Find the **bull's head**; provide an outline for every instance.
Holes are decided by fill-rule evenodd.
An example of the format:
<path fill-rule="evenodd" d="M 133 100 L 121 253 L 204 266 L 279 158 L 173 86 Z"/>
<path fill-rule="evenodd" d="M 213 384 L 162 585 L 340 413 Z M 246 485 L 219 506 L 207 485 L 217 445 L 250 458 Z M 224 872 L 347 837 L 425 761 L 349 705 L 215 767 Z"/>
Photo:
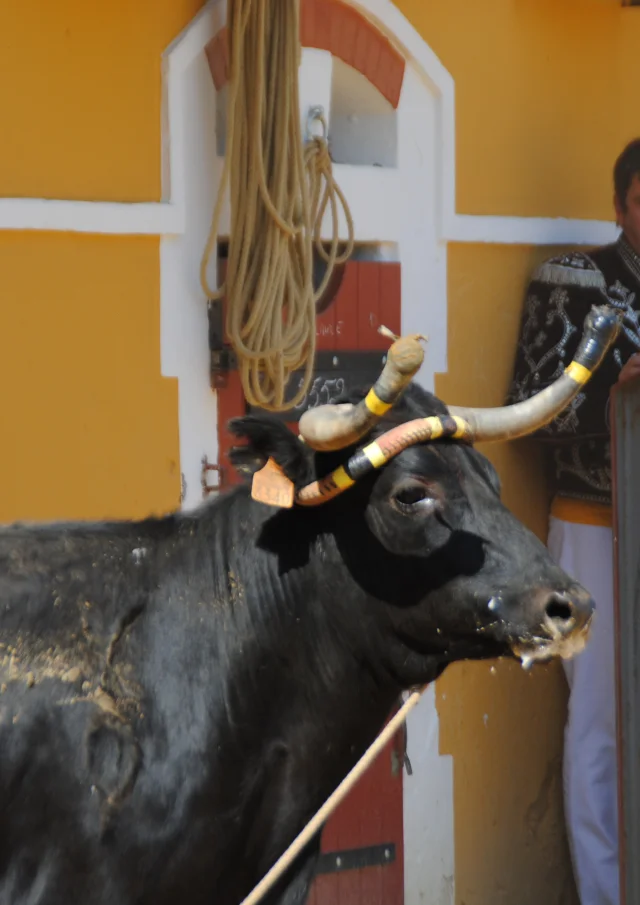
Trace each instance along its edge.
<path fill-rule="evenodd" d="M 237 419 L 230 427 L 250 442 L 232 453 L 235 465 L 255 478 L 275 468 L 275 478 L 291 485 L 290 536 L 318 527 L 314 507 L 322 506 L 322 532 L 333 536 L 340 560 L 366 597 L 389 604 L 395 638 L 403 638 L 403 648 L 448 660 L 515 653 L 525 665 L 554 656 L 571 657 L 585 645 L 594 608 L 590 595 L 553 563 L 545 547 L 501 504 L 499 478 L 488 460 L 473 448 L 474 441 L 492 441 L 524 436 L 550 421 L 568 405 L 601 362 L 619 327 L 616 314 L 606 307 L 593 309 L 585 323 L 585 332 L 575 358 L 556 382 L 525 402 L 494 409 L 452 409 L 410 382 L 424 358 L 419 338 L 400 339 L 392 345 L 382 375 L 367 395 L 357 401 L 308 410 L 299 423 L 303 442 L 283 425 L 265 415 Z M 361 448 L 357 444 L 367 434 L 368 442 Z"/>

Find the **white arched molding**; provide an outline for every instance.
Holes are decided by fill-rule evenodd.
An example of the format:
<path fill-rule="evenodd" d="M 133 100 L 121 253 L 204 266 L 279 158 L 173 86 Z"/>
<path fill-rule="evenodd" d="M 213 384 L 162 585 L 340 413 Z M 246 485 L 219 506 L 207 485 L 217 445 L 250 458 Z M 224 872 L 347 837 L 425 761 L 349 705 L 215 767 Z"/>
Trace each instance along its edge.
<path fill-rule="evenodd" d="M 373 241 L 395 250 L 402 263 L 402 326 L 404 331 L 427 332 L 430 340 L 420 382 L 432 389 L 435 372 L 446 370 L 447 300 L 447 239 L 454 202 L 454 91 L 451 76 L 390 1 L 378 0 L 365 4 L 353 4 L 391 39 L 407 61 L 395 117 L 397 145 L 392 166 L 335 164 L 334 173 L 351 206 L 358 241 Z M 164 145 L 163 168 L 164 184 L 184 226 L 181 233 L 161 240 L 161 333 L 163 374 L 179 380 L 180 457 L 185 489 L 184 506 L 188 509 L 201 503 L 201 459 L 217 462 L 216 394 L 210 390 L 206 303 L 199 282 L 199 267 L 222 167 L 215 132 L 217 95 L 204 49 L 226 22 L 225 0 L 209 3 L 165 54 Z M 404 777 L 404 868 L 406 905 L 454 905 L 453 759 L 439 754 L 439 724 L 433 687 L 410 717 L 408 739 L 413 775 Z M 300 78 L 302 116 L 306 106 L 322 102 L 330 115 L 333 57 L 326 51 L 304 49 Z M 222 234 L 228 229 L 229 210 L 223 211 Z"/>
<path fill-rule="evenodd" d="M 432 390 L 435 374 L 447 370 L 446 231 L 454 193 L 453 143 L 454 139 L 453 80 L 429 48 L 390 1 L 380 0 L 365 7 L 354 4 L 399 48 L 407 63 L 396 113 L 398 140 L 396 167 L 334 165 L 334 173 L 350 204 L 358 242 L 376 242 L 399 250 L 402 266 L 402 330 L 429 334 L 430 342 L 420 381 Z M 199 282 L 200 255 L 205 244 L 222 164 L 215 150 L 216 94 L 204 49 L 226 23 L 226 0 L 212 0 L 167 50 L 164 59 L 163 180 L 183 227 L 179 235 L 165 236 L 161 244 L 162 330 L 162 370 L 180 381 L 181 460 L 186 484 L 185 505 L 193 505 L 201 498 L 200 471 L 203 456 L 215 463 L 217 456 L 215 399 L 205 378 L 208 359 L 205 301 Z M 332 56 L 324 51 L 304 49 L 301 73 L 302 108 L 321 102 L 328 106 Z M 228 233 L 229 204 L 223 206 L 220 233 Z M 324 225 L 328 235 L 330 224 L 328 215 Z M 341 222 L 341 233 L 346 234 L 346 223 Z"/>

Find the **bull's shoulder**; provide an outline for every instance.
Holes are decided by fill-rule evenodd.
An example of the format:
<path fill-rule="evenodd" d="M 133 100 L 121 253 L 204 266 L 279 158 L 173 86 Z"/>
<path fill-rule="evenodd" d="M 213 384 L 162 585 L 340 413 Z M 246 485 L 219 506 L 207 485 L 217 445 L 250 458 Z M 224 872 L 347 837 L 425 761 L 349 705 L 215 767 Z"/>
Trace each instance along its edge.
<path fill-rule="evenodd" d="M 246 588 L 227 561 L 229 548 L 237 544 L 244 551 L 238 554 L 243 563 L 251 561 L 251 541 L 242 518 L 233 518 L 227 503 L 202 507 L 198 512 L 132 522 L 31 525 L 20 524 L 0 529 L 0 683 L 8 676 L 74 675 L 78 668 L 88 682 L 105 670 L 107 663 L 136 674 L 145 668 L 143 661 L 165 638 L 193 637 L 204 632 L 207 638 L 216 634 L 234 606 L 240 618 Z"/>
<path fill-rule="evenodd" d="M 89 672 L 100 670 L 116 642 L 150 608 L 166 610 L 165 620 L 175 634 L 188 628 L 188 603 L 212 599 L 211 587 L 221 555 L 216 543 L 228 528 L 210 508 L 189 517 L 175 514 L 141 521 L 88 523 L 18 524 L 0 529 L 0 673 L 20 660 L 24 672 L 54 671 L 58 675 L 78 667 Z"/>
<path fill-rule="evenodd" d="M 66 683 L 77 679 L 92 686 L 104 675 L 115 640 L 147 605 L 158 544 L 158 533 L 142 523 L 115 524 L 61 524 L 35 525 L 19 524 L 0 529 L 0 682 L 5 685 L 12 682 L 40 683 L 45 680 L 60 679 Z"/>

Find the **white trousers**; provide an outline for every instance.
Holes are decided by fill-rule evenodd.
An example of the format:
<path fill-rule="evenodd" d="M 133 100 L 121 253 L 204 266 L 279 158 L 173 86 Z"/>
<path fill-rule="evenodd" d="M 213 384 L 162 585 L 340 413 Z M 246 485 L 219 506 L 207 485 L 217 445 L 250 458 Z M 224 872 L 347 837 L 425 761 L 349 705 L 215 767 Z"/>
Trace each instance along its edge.
<path fill-rule="evenodd" d="M 596 603 L 592 635 L 584 651 L 571 661 L 563 661 L 570 691 L 564 746 L 564 788 L 565 814 L 575 876 L 581 905 L 619 905 L 619 862 L 618 845 L 617 762 L 614 629 L 613 541 L 611 528 L 571 523 L 551 516 L 548 547 L 555 561 L 590 592 Z"/>

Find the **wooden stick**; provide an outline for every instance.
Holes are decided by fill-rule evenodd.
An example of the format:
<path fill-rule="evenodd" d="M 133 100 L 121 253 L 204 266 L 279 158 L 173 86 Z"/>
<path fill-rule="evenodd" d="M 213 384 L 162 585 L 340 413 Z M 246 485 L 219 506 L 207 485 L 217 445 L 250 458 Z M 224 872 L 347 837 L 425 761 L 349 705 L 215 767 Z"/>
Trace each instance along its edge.
<path fill-rule="evenodd" d="M 404 722 L 410 711 L 417 705 L 427 685 L 412 693 L 397 714 L 392 718 L 362 757 L 302 831 L 254 889 L 243 901 L 240 905 L 256 905 L 261 899 L 274 885 L 335 810 Z"/>

